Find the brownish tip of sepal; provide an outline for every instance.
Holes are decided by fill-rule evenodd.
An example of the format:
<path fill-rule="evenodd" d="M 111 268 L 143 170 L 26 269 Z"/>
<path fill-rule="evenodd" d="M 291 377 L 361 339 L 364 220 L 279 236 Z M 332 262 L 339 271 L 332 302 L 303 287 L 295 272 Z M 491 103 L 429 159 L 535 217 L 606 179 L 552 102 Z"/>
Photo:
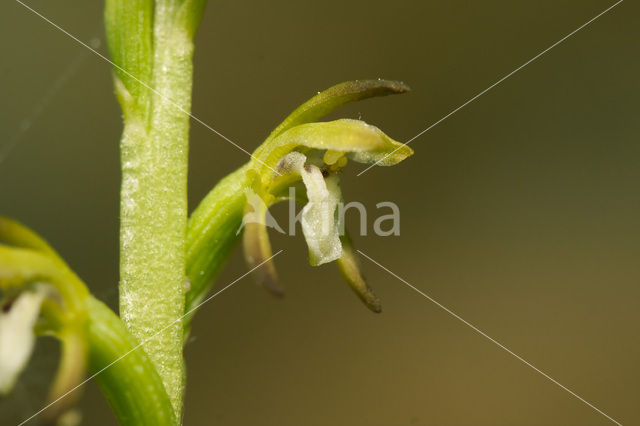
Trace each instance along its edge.
<path fill-rule="evenodd" d="M 253 271 L 252 274 L 256 282 L 268 291 L 272 295 L 278 298 L 282 298 L 285 294 L 284 289 L 280 283 L 277 274 L 273 261 L 270 261 Z"/>
<path fill-rule="evenodd" d="M 360 299 L 372 312 L 377 313 L 381 313 L 382 311 L 381 301 L 378 297 L 368 285 L 361 275 L 358 280 L 347 280 L 350 286 L 354 291 Z"/>
<path fill-rule="evenodd" d="M 343 251 L 342 255 L 337 261 L 338 268 L 346 281 L 362 302 L 373 312 L 378 313 L 382 313 L 382 308 L 380 300 L 368 284 L 360 272 L 358 264 L 352 249 L 350 241 L 347 237 L 342 237 Z"/>
<path fill-rule="evenodd" d="M 379 81 L 383 82 L 390 94 L 400 94 L 405 93 L 411 91 L 411 89 L 409 85 L 402 81 L 392 80 L 388 80 L 380 79 Z"/>
<path fill-rule="evenodd" d="M 407 84 L 401 81 L 381 79 L 371 79 L 367 80 L 356 80 L 344 82 L 334 86 L 321 93 L 321 95 L 330 96 L 348 96 L 354 98 L 350 100 L 360 100 L 373 97 L 384 96 L 409 92 L 411 89 Z"/>

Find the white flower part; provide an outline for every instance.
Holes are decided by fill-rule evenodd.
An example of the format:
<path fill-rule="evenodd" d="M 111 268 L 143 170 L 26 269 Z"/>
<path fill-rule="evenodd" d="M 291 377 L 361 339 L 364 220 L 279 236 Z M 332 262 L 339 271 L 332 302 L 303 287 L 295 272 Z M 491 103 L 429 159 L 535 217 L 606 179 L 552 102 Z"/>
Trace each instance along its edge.
<path fill-rule="evenodd" d="M 0 313 L 0 394 L 6 394 L 11 390 L 21 372 L 25 368 L 33 349 L 35 341 L 34 326 L 37 320 L 42 302 L 45 296 L 45 292 L 39 291 L 37 292 L 24 292 L 13 302 L 8 311 Z"/>
<path fill-rule="evenodd" d="M 310 261 L 311 265 L 316 266 L 333 261 L 341 257 L 342 253 L 342 247 L 339 237 L 339 224 L 335 217 L 336 208 L 341 197 L 337 176 L 331 176 L 325 180 L 320 169 L 313 165 L 307 165 L 300 170 L 301 177 L 306 187 L 308 202 L 302 210 L 302 229 L 309 249 Z"/>
<path fill-rule="evenodd" d="M 299 152 L 294 151 L 289 153 L 280 159 L 276 166 L 276 170 L 280 175 L 284 175 L 292 173 L 300 174 L 302 170 L 307 159 L 305 155 Z"/>
<path fill-rule="evenodd" d="M 335 217 L 335 212 L 341 197 L 337 176 L 332 176 L 325 179 L 320 169 L 316 166 L 311 164 L 305 165 L 308 160 L 321 162 L 322 157 L 316 158 L 312 154 L 310 158 L 299 152 L 293 151 L 284 156 L 277 164 L 276 169 L 280 175 L 295 174 L 300 175 L 307 190 L 308 202 L 302 210 L 301 220 L 302 230 L 309 249 L 310 263 L 316 266 L 336 260 L 342 256 L 342 247 L 339 237 L 339 224 Z"/>

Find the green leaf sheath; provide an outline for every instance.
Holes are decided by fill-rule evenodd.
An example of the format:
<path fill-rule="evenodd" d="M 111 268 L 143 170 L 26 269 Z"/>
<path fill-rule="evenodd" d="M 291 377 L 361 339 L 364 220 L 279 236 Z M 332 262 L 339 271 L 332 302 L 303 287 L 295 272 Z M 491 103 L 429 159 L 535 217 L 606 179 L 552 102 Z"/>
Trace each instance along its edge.
<path fill-rule="evenodd" d="M 139 114 L 141 119 L 145 116 L 150 105 L 150 92 L 149 87 L 152 81 L 153 61 L 153 20 L 154 0 L 106 0 L 105 5 L 105 21 L 106 37 L 112 62 L 116 65 L 114 69 L 116 80 L 121 86 L 116 92 L 123 109 L 125 120 L 125 124 L 131 114 Z"/>
<path fill-rule="evenodd" d="M 181 3 L 177 10 L 175 21 L 177 27 L 185 29 L 188 37 L 192 39 L 201 21 L 205 6 L 206 6 L 207 0 L 180 0 L 179 3 Z"/>
<path fill-rule="evenodd" d="M 139 347 L 136 339 L 131 336 L 115 313 L 98 300 L 91 297 L 87 301 L 89 316 L 86 333 L 89 350 L 89 364 L 90 374 L 100 373 L 95 377 L 121 425 L 142 426 L 172 426 L 178 424 L 171 402 L 165 391 L 163 383 L 147 354 Z"/>
<path fill-rule="evenodd" d="M 205 2 L 201 0 L 108 0 L 105 9 L 105 21 L 110 52 L 115 65 L 115 87 L 124 115 L 124 129 L 121 141 L 122 180 L 120 218 L 120 314 L 128 329 L 138 339 L 158 370 L 178 416 L 181 412 L 184 383 L 184 371 L 182 355 L 183 327 L 174 321 L 183 315 L 185 299 L 185 237 L 187 217 L 187 185 L 189 114 L 191 108 L 193 36 L 199 22 Z"/>

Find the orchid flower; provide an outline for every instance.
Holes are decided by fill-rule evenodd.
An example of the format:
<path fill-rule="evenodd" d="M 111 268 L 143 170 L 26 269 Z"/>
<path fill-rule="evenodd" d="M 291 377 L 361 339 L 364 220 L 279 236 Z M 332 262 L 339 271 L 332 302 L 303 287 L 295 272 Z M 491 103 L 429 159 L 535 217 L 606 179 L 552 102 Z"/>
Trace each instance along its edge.
<path fill-rule="evenodd" d="M 340 237 L 336 208 L 342 199 L 339 183 L 339 174 L 349 161 L 386 166 L 395 165 L 413 154 L 411 148 L 392 139 L 376 127 L 359 120 L 343 119 L 327 122 L 315 121 L 346 103 L 375 96 L 403 93 L 410 90 L 404 83 L 384 80 L 364 80 L 338 84 L 318 94 L 302 105 L 285 119 L 253 154 L 250 162 L 227 177 L 214 188 L 193 213 L 189 221 L 187 239 L 187 272 L 191 285 L 187 297 L 186 310 L 190 313 L 202 299 L 235 243 L 231 230 L 243 229 L 243 242 L 245 258 L 257 281 L 275 295 L 283 295 L 283 290 L 278 281 L 267 230 L 270 219 L 268 208 L 278 202 L 288 199 L 287 190 L 301 180 L 306 191 L 302 213 L 302 230 L 309 249 L 310 263 L 315 267 L 335 260 L 349 285 L 372 311 L 381 312 L 380 302 L 365 282 L 360 272 L 348 236 Z"/>
<path fill-rule="evenodd" d="M 34 233 L 18 223 L 5 218 L 0 218 L 0 288 L 4 297 L 0 302 L 2 309 L 0 316 L 0 393 L 8 393 L 27 364 L 35 345 L 36 337 L 40 335 L 52 335 L 61 341 L 61 358 L 57 373 L 50 390 L 49 400 L 53 401 L 80 382 L 85 374 L 86 358 L 86 347 L 81 333 L 84 315 L 84 300 L 88 295 L 87 289 L 47 243 Z M 72 398 L 46 414 L 54 417 L 66 409 L 73 400 Z"/>

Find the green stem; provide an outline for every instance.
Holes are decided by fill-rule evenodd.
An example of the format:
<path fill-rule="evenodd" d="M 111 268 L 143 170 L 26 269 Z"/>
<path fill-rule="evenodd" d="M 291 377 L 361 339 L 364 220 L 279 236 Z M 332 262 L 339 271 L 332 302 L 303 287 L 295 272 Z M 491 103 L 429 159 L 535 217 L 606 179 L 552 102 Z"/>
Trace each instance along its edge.
<path fill-rule="evenodd" d="M 105 305 L 92 297 L 87 300 L 88 319 L 86 329 L 87 342 L 89 347 L 89 366 L 91 374 L 99 373 L 96 378 L 121 425 L 138 425 L 172 426 L 178 423 L 162 381 L 146 354 L 139 346 L 137 341 L 128 332 L 118 317 Z"/>
<path fill-rule="evenodd" d="M 127 34 L 128 20 L 140 5 L 131 8 L 126 2 L 116 1 L 111 9 L 107 8 L 107 24 L 113 14 L 112 56 L 118 58 L 119 51 L 132 51 L 139 38 L 144 41 L 146 36 L 151 38 L 151 49 L 143 49 L 132 59 L 122 54 L 123 69 L 133 68 L 140 71 L 142 78 L 133 79 L 121 70 L 117 74 L 116 86 L 125 116 L 125 127 L 121 143 L 122 172 L 120 246 L 120 313 L 128 329 L 143 345 L 162 379 L 177 414 L 181 412 L 184 383 L 184 372 L 182 354 L 183 326 L 175 320 L 184 314 L 185 280 L 185 238 L 187 214 L 187 179 L 189 114 L 191 102 L 193 41 L 193 5 L 178 0 L 157 0 L 153 5 L 153 25 L 146 18 L 132 25 Z M 121 39 L 116 38 L 120 31 L 126 33 Z"/>

